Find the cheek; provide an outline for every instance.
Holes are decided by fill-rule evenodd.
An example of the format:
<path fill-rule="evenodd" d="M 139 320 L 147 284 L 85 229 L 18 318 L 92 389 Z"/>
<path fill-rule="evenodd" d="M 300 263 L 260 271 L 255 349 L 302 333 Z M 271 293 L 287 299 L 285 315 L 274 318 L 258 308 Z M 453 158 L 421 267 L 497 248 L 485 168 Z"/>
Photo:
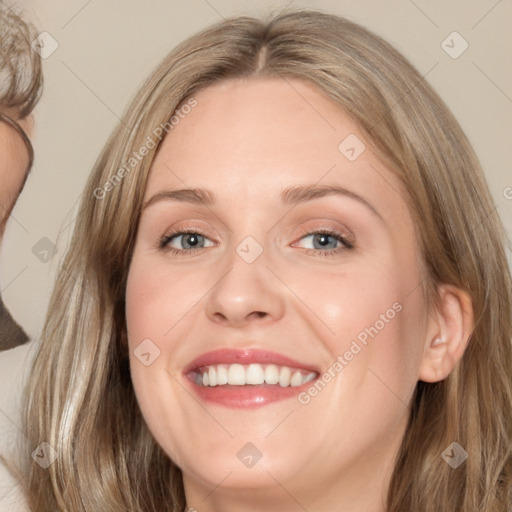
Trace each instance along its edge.
<path fill-rule="evenodd" d="M 126 314 L 131 378 L 137 400 L 143 416 L 151 432 L 167 453 L 175 461 L 180 461 L 180 454 L 172 440 L 178 438 L 184 427 L 173 417 L 168 405 L 172 404 L 184 412 L 182 421 L 193 421 L 186 416 L 187 408 L 182 406 L 183 396 L 182 388 L 176 383 L 177 375 L 172 363 L 180 349 L 177 336 L 173 336 L 172 328 L 185 313 L 182 293 L 187 287 L 180 288 L 180 283 L 174 283 L 167 269 L 167 278 L 160 272 L 158 267 L 141 258 L 135 253 L 131 264 L 127 282 L 126 295 Z"/>
<path fill-rule="evenodd" d="M 411 294 L 410 282 L 397 272 L 360 272 L 352 271 L 325 279 L 319 278 L 316 283 L 323 286 L 308 287 L 304 282 L 301 293 L 309 291 L 307 296 L 316 313 L 329 328 L 331 332 L 323 330 L 322 340 L 330 355 L 331 362 L 322 376 L 328 392 L 310 388 L 302 398 L 304 404 L 310 400 L 320 416 L 327 410 L 334 410 L 339 418 L 358 418 L 352 422 L 348 422 L 346 426 L 356 440 L 360 434 L 361 425 L 379 424 L 383 432 L 393 432 L 404 417 L 418 378 L 419 356 L 421 352 L 421 314 L 423 305 L 420 289 Z"/>
<path fill-rule="evenodd" d="M 297 274 L 294 290 L 298 296 L 306 299 L 307 305 L 314 313 L 308 312 L 307 316 L 314 319 L 311 324 L 319 326 L 317 332 L 329 354 L 333 365 L 341 355 L 346 384 L 354 395 L 370 398 L 380 396 L 388 390 L 403 390 L 403 402 L 407 401 L 411 390 L 416 382 L 423 342 L 422 316 L 425 306 L 420 286 L 415 287 L 417 283 L 412 272 L 391 271 L 389 265 L 384 273 L 381 265 L 367 265 L 364 271 L 358 271 L 353 268 L 348 272 L 333 273 L 329 275 L 317 273 L 313 281 L 311 275 Z M 395 270 L 402 267 L 394 264 Z M 333 368 L 332 373 L 338 373 Z"/>
<path fill-rule="evenodd" d="M 208 283 L 207 275 L 203 275 L 200 269 L 194 271 L 192 276 L 182 270 L 150 258 L 139 257 L 134 253 L 128 277 L 126 293 L 126 308 L 127 328 L 133 340 L 152 336 L 168 344 L 170 336 L 166 336 L 177 322 L 186 316 L 193 306 L 204 296 L 206 289 L 205 283 Z"/>
<path fill-rule="evenodd" d="M 140 402 L 151 402 L 157 399 L 153 389 L 163 389 L 170 386 L 175 390 L 179 388 L 174 379 L 180 371 L 180 365 L 188 356 L 189 344 L 182 342 L 199 337 L 196 333 L 198 312 L 205 306 L 203 300 L 212 278 L 204 270 L 198 269 L 191 273 L 170 265 L 162 258 L 154 258 L 136 250 L 133 257 L 128 276 L 126 291 L 126 317 L 131 366 L 132 379 Z"/>
<path fill-rule="evenodd" d="M 383 274 L 366 270 L 360 271 L 351 268 L 350 271 L 323 273 L 296 273 L 294 280 L 294 290 L 310 310 L 316 315 L 317 323 L 321 323 L 325 326 L 323 338 L 330 344 L 334 352 L 343 347 L 344 342 L 359 337 L 363 341 L 365 337 L 365 330 L 376 324 L 379 331 L 387 327 L 396 316 L 397 305 L 403 295 L 400 278 L 392 273 Z"/>

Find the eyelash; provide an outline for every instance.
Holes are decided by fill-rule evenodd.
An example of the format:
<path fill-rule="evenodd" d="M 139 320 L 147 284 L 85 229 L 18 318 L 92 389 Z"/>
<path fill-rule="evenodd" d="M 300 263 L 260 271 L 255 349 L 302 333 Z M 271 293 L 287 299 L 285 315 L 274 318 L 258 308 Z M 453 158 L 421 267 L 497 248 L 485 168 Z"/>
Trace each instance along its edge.
<path fill-rule="evenodd" d="M 344 234 L 330 227 L 326 227 L 311 231 L 305 230 L 301 230 L 301 235 L 299 241 L 308 236 L 315 235 L 327 235 L 338 240 L 345 247 L 340 247 L 336 249 L 320 250 L 322 249 L 304 249 L 305 253 L 309 255 L 313 253 L 315 256 L 326 257 L 335 256 L 345 251 L 354 249 L 354 244 L 350 242 Z M 193 234 L 204 236 L 201 232 L 193 228 L 183 228 L 165 235 L 159 240 L 159 249 L 168 253 L 174 256 L 180 256 L 189 254 L 205 248 L 193 249 L 181 249 L 169 248 L 167 244 L 174 238 L 177 236 Z"/>

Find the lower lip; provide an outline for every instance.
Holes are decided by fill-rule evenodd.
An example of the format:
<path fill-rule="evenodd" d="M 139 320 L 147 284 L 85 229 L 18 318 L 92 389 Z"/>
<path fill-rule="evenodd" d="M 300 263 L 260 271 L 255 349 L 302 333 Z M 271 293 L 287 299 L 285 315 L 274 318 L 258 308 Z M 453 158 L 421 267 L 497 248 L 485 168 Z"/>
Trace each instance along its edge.
<path fill-rule="evenodd" d="M 207 386 L 203 387 L 198 385 L 191 379 L 187 378 L 196 394 L 205 402 L 215 403 L 230 408 L 255 408 L 267 405 L 271 403 L 286 399 L 295 397 L 302 391 L 313 384 L 316 379 L 302 385 L 293 387 L 283 387 L 265 384 L 263 385 L 251 385 L 237 386 L 233 385 L 213 386 Z"/>

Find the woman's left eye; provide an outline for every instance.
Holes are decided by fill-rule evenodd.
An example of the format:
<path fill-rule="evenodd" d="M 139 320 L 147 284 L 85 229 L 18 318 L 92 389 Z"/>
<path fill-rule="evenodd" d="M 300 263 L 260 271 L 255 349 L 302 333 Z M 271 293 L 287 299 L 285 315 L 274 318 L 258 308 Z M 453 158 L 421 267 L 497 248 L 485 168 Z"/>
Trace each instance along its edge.
<path fill-rule="evenodd" d="M 310 248 L 299 245 L 309 253 L 325 256 L 337 254 L 345 250 L 353 249 L 354 245 L 340 232 L 333 230 L 320 230 L 311 232 L 300 238 L 299 242 L 292 245 L 295 246 L 301 241 L 308 241 L 314 246 Z M 196 231 L 178 231 L 162 237 L 159 243 L 160 249 L 167 251 L 175 255 L 193 252 L 194 250 L 213 246 L 216 244 L 205 236 Z"/>
<path fill-rule="evenodd" d="M 337 254 L 343 251 L 353 249 L 354 245 L 341 233 L 334 230 L 318 230 L 303 236 L 297 244 L 301 241 L 307 241 L 312 244 L 312 248 L 301 246 L 305 248 L 308 254 L 311 252 L 324 256 Z"/>

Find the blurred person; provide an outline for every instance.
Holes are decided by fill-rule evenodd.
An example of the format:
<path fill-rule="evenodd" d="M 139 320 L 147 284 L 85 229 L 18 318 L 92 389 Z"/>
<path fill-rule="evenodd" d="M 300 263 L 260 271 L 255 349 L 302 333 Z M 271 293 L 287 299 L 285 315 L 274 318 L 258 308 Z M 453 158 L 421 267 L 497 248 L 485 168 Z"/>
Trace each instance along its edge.
<path fill-rule="evenodd" d="M 0 5 L 0 242 L 1 244 L 7 223 L 17 200 L 20 195 L 32 166 L 34 155 L 30 139 L 33 129 L 33 118 L 32 113 L 41 95 L 43 81 L 40 55 L 31 49 L 31 43 L 36 36 L 32 27 L 28 24 L 10 7 L 2 1 Z M 0 350 L 6 350 L 26 343 L 29 339 L 22 327 L 15 321 L 0 297 Z"/>
<path fill-rule="evenodd" d="M 30 138 L 33 132 L 33 111 L 41 95 L 43 82 L 40 55 L 30 47 L 36 36 L 34 28 L 28 23 L 11 7 L 0 0 L 0 244 L 2 242 L 6 227 L 13 209 L 26 181 L 32 166 L 34 154 Z M 18 429 L 20 412 L 19 399 L 36 345 L 33 341 L 28 344 L 29 338 L 20 325 L 15 321 L 0 297 L 0 462 L 0 511 L 5 512 L 17 511 L 21 505 L 16 492 L 17 482 L 3 465 L 4 455 L 14 447 L 15 432 L 19 433 Z"/>

